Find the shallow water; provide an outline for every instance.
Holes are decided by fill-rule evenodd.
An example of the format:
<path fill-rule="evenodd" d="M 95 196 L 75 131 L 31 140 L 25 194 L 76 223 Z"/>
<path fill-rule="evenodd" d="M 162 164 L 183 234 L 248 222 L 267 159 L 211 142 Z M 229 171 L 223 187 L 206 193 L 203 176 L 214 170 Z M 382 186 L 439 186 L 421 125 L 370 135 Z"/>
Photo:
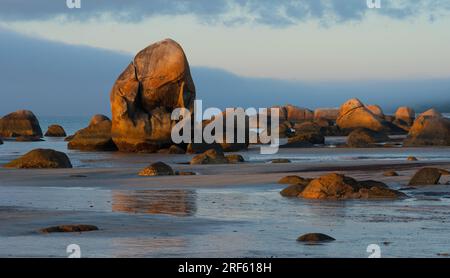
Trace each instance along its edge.
<path fill-rule="evenodd" d="M 279 195 L 280 185 L 226 189 L 172 190 L 113 190 L 94 188 L 26 188 L 0 187 L 0 215 L 3 223 L 11 224 L 6 215 L 17 216 L 14 229 L 0 229 L 0 256 L 66 256 L 65 246 L 71 243 L 79 244 L 84 257 L 112 256 L 129 257 L 170 257 L 174 256 L 215 257 L 367 257 L 366 247 L 370 244 L 379 244 L 383 257 L 434 257 L 438 254 L 450 252 L 448 237 L 450 230 L 450 192 L 444 191 L 431 198 L 426 197 L 422 191 L 409 191 L 410 199 L 399 201 L 369 201 L 323 202 L 284 198 Z M 78 234 L 58 234 L 44 235 L 34 232 L 43 226 L 61 223 L 80 222 L 99 225 L 100 231 Z M 309 232 L 321 232 L 333 236 L 336 241 L 320 245 L 306 245 L 296 242 L 297 236 Z M 26 216 L 35 214 L 39 219 L 30 220 Z M 39 200 L 35 200 L 35 194 L 42 196 Z"/>

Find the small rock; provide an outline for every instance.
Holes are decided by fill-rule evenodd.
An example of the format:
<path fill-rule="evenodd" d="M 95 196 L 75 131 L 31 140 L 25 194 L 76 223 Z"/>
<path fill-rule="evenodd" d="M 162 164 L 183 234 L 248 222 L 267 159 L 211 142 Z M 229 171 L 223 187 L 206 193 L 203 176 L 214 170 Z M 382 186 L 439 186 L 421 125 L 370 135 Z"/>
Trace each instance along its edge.
<path fill-rule="evenodd" d="M 274 159 L 270 161 L 272 162 L 270 163 L 278 163 L 276 164 L 281 163 L 290 163 L 292 162 L 288 159 Z"/>
<path fill-rule="evenodd" d="M 77 225 L 61 225 L 44 228 L 39 230 L 39 232 L 44 233 L 64 233 L 79 232 L 83 232 L 94 231 L 99 230 L 97 226 L 92 225 L 88 225 L 81 224 Z"/>
<path fill-rule="evenodd" d="M 176 174 L 177 175 L 187 176 L 192 175 L 196 175 L 196 174 L 195 172 L 183 171 L 177 171 Z"/>
<path fill-rule="evenodd" d="M 27 153 L 21 157 L 5 165 L 4 167 L 9 168 L 72 168 L 71 162 L 65 153 L 64 153 L 49 149 L 36 149 Z"/>
<path fill-rule="evenodd" d="M 325 242 L 333 241 L 336 240 L 332 237 L 325 234 L 319 233 L 309 233 L 301 236 L 296 240 L 302 242 L 314 243 Z"/>
<path fill-rule="evenodd" d="M 236 154 L 232 154 L 234 155 L 227 155 L 226 158 L 227 159 L 229 163 L 236 163 L 245 162 L 245 161 L 242 155 Z"/>
<path fill-rule="evenodd" d="M 191 165 L 202 164 L 227 164 L 228 162 L 227 158 L 224 156 L 223 152 L 219 151 L 215 149 L 210 149 L 203 153 L 195 156 L 190 162 Z"/>
<path fill-rule="evenodd" d="M 397 172 L 390 170 L 392 171 L 387 171 L 382 174 L 387 177 L 399 176 Z"/>
<path fill-rule="evenodd" d="M 45 134 L 46 137 L 66 137 L 66 133 L 62 126 L 58 125 L 50 125 L 48 128 L 47 132 Z"/>
<path fill-rule="evenodd" d="M 418 159 L 417 158 L 413 156 L 409 156 L 407 159 L 407 161 L 418 161 Z"/>
<path fill-rule="evenodd" d="M 377 143 L 388 142 L 389 138 L 386 133 L 382 132 L 377 132 L 367 129 L 362 128 L 358 128 L 358 129 L 353 130 L 349 135 L 347 139 L 347 144 L 349 147 L 356 148 L 361 148 L 370 147 Z"/>
<path fill-rule="evenodd" d="M 175 174 L 172 168 L 168 165 L 162 162 L 156 162 L 145 168 L 139 172 L 139 176 L 164 176 L 173 175 Z"/>
<path fill-rule="evenodd" d="M 410 181 L 408 185 L 412 186 L 429 185 L 434 185 L 438 184 L 442 174 L 441 173 L 440 169 L 434 168 L 430 168 L 426 167 L 428 168 L 423 168 L 417 171 Z"/>

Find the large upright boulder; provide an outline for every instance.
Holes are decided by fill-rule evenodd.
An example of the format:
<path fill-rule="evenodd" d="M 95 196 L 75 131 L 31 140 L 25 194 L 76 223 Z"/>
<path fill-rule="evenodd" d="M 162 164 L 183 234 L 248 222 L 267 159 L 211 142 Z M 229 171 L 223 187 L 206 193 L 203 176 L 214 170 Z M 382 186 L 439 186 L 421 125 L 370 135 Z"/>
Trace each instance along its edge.
<path fill-rule="evenodd" d="M 98 114 L 91 119 L 89 126 L 76 132 L 70 140 L 68 144 L 68 149 L 73 149 L 87 151 L 114 151 L 118 149 L 112 140 L 111 133 L 111 120 L 105 116 L 103 116 L 103 120 L 99 120 Z"/>
<path fill-rule="evenodd" d="M 414 123 L 410 129 L 407 137 L 404 142 L 404 146 L 450 146 L 450 120 L 443 117 L 440 113 L 433 109 L 431 109 L 418 116 Z"/>
<path fill-rule="evenodd" d="M 37 118 L 31 111 L 25 110 L 20 110 L 9 114 L 0 119 L 0 137 L 15 137 L 24 136 L 35 137 L 42 138 L 42 131 Z"/>
<path fill-rule="evenodd" d="M 364 128 L 369 129 L 375 131 L 383 131 L 387 129 L 386 124 L 382 119 L 374 114 L 358 99 L 354 98 L 349 100 L 342 105 L 340 109 L 339 115 L 337 121 L 337 125 L 342 129 L 349 129 Z"/>
<path fill-rule="evenodd" d="M 154 152 L 160 149 L 171 145 L 171 130 L 176 122 L 171 120 L 171 112 L 176 108 L 187 108 L 192 111 L 195 98 L 195 87 L 191 75 L 187 59 L 183 50 L 178 43 L 169 38 L 151 45 L 140 51 L 133 60 L 117 79 L 111 91 L 112 123 L 112 137 L 119 150 L 133 152 Z"/>

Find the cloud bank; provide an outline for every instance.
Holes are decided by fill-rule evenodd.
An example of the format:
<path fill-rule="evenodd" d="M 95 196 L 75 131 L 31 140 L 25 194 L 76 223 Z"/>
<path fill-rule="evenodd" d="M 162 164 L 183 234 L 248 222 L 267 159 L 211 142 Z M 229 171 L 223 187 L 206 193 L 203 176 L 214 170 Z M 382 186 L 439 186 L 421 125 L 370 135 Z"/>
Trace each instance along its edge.
<path fill-rule="evenodd" d="M 0 0 L 0 21 L 9 21 L 45 20 L 55 18 L 62 18 L 68 20 L 84 20 L 97 19 L 108 14 L 115 21 L 137 22 L 156 16 L 168 16 L 191 15 L 197 18 L 199 22 L 210 24 L 223 24 L 228 25 L 248 23 L 279 27 L 294 25 L 307 20 L 317 20 L 326 25 L 345 22 L 362 20 L 368 13 L 377 13 L 395 19 L 404 19 L 426 14 L 432 20 L 437 20 L 442 16 L 448 15 L 450 11 L 450 1 L 446 0 L 381 0 L 382 9 L 368 9 L 366 0 L 221 0 L 153 0 L 149 1 L 139 0 L 98 0 L 94 1 L 81 0 L 81 9 L 67 9 L 66 0 L 41 0 L 37 1 L 21 0 Z"/>

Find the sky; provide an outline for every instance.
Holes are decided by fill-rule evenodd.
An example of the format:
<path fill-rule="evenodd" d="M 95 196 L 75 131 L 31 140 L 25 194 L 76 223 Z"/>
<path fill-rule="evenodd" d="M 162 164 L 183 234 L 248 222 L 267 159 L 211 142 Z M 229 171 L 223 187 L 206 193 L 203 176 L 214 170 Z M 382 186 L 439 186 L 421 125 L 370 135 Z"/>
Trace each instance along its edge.
<path fill-rule="evenodd" d="M 366 101 L 378 101 L 389 110 L 403 102 L 418 106 L 450 103 L 450 0 L 381 0 L 381 8 L 370 9 L 365 0 L 305 0 L 301 1 L 237 0 L 171 0 L 130 1 L 112 0 L 81 0 L 81 7 L 69 9 L 65 0 L 0 0 L 0 46 L 2 95 L 7 94 L 7 101 L 0 104 L 0 114 L 26 106 L 48 115 L 71 114 L 95 114 L 95 109 L 108 114 L 109 108 L 108 95 L 114 81 L 136 52 L 152 43 L 169 37 L 180 43 L 185 51 L 191 66 L 198 93 L 207 103 L 221 108 L 225 105 L 265 106 L 287 103 L 308 107 L 337 106 L 347 98 L 358 96 Z M 69 109 L 63 109 L 66 101 L 75 104 Z M 48 110 L 48 100 L 55 104 Z"/>

